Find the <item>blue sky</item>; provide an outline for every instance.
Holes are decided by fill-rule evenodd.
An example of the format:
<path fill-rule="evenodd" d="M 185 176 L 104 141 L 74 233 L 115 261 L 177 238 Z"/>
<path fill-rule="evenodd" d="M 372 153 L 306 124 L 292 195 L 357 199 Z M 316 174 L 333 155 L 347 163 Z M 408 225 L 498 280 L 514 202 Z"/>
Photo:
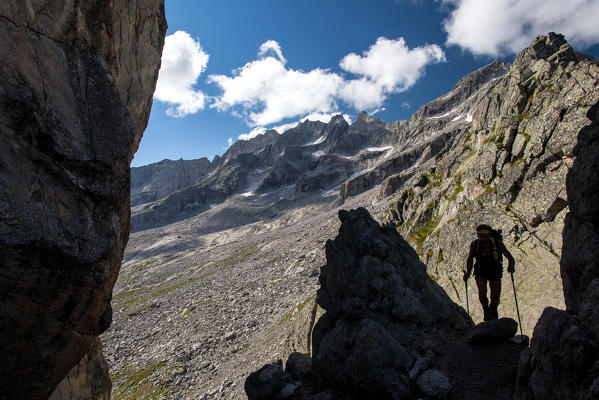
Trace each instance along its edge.
<path fill-rule="evenodd" d="M 230 144 L 240 138 L 247 138 L 274 127 L 281 132 L 305 118 L 327 121 L 330 116 L 342 113 L 350 122 L 363 110 L 387 121 L 407 119 L 422 105 L 447 92 L 460 78 L 495 59 L 509 61 L 536 36 L 551 31 L 563 32 L 576 49 L 599 57 L 599 2 L 592 0 L 570 0 L 566 9 L 562 0 L 304 0 L 300 1 L 282 0 L 166 0 L 166 13 L 169 26 L 158 85 L 149 124 L 131 166 L 144 165 L 166 159 L 189 159 L 222 155 Z"/>

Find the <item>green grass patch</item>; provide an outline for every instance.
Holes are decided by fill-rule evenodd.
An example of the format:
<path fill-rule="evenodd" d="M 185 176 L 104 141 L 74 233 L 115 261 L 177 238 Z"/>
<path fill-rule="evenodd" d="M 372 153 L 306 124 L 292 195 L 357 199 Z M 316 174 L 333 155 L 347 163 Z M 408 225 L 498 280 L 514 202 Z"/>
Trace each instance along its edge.
<path fill-rule="evenodd" d="M 438 254 L 437 253 L 436 263 L 439 264 L 444 261 L 444 254 L 443 249 L 440 248 Z"/>
<path fill-rule="evenodd" d="M 112 400 L 119 400 L 151 399 L 152 400 L 156 399 L 161 395 L 166 393 L 172 389 L 168 388 L 156 388 L 152 383 L 147 380 L 153 373 L 156 370 L 165 366 L 165 361 L 161 361 L 138 371 L 125 370 L 112 376 L 112 380 L 115 381 L 124 376 L 128 376 L 125 382 L 122 384 L 112 392 Z"/>
<path fill-rule="evenodd" d="M 525 119 L 529 119 L 530 117 L 530 111 L 525 112 L 527 113 L 519 114 L 517 117 L 518 121 L 520 122 L 524 120 Z"/>
<path fill-rule="evenodd" d="M 412 242 L 416 244 L 418 253 L 421 254 L 423 245 L 428 236 L 432 235 L 431 234 L 437 226 L 439 222 L 439 218 L 433 218 L 423 227 L 411 236 L 410 239 Z"/>
<path fill-rule="evenodd" d="M 290 310 L 285 314 L 283 316 L 280 321 L 278 325 L 282 325 L 290 321 L 294 316 L 302 311 L 305 307 L 307 305 L 311 302 L 316 298 L 316 293 L 315 293 L 309 297 L 301 303 L 297 305 Z"/>

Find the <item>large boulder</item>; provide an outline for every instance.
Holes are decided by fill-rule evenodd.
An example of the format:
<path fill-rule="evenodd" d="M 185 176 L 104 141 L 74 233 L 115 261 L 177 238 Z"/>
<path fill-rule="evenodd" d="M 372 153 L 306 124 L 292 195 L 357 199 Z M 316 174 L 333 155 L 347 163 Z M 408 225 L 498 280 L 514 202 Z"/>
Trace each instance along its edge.
<path fill-rule="evenodd" d="M 341 227 L 335 240 L 329 240 L 326 245 L 327 264 L 322 269 L 317 301 L 326 311 L 315 326 L 313 336 L 313 378 L 317 387 L 368 396 L 379 396 L 383 398 L 398 398 L 420 392 L 410 373 L 415 361 L 425 356 L 436 360 L 449 345 L 459 342 L 473 324 L 464 310 L 451 301 L 444 291 L 426 274 L 426 267 L 420 262 L 416 253 L 393 228 L 381 227 L 363 207 L 356 210 L 339 212 Z M 429 373 L 433 381 L 438 383 L 442 380 L 434 373 Z M 446 386 L 435 383 L 439 393 L 445 392 Z"/>
<path fill-rule="evenodd" d="M 0 377 L 3 399 L 47 399 L 64 376 L 77 365 L 97 342 L 97 338 L 111 323 L 110 299 L 129 233 L 129 165 L 147 123 L 166 29 L 163 0 L 139 1 L 54 1 L 28 0 L 0 2 L 0 223 L 0 291 L 2 297 L 0 311 L 0 346 L 2 350 L 3 372 Z"/>

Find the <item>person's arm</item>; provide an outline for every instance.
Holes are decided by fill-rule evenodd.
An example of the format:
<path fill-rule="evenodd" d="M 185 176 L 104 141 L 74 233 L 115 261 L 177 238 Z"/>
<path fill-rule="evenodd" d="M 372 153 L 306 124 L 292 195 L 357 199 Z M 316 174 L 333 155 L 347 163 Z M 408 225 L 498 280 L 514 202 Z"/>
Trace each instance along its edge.
<path fill-rule="evenodd" d="M 501 241 L 501 250 L 503 254 L 508 260 L 508 272 L 510 273 L 514 273 L 515 271 L 515 260 L 511 254 L 507 249 L 503 243 Z"/>
<path fill-rule="evenodd" d="M 473 241 L 470 246 L 469 254 L 466 263 L 467 271 L 464 273 L 463 280 L 466 281 L 469 279 L 473 266 L 473 260 L 475 256 L 475 245 L 476 241 Z"/>

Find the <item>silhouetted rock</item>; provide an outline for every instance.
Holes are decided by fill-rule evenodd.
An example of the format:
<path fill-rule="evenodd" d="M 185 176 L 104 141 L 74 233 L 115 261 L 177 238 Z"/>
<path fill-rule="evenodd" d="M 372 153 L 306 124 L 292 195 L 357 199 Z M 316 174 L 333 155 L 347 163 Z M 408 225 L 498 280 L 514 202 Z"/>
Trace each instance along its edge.
<path fill-rule="evenodd" d="M 409 374 L 416 360 L 426 355 L 432 358 L 438 357 L 448 345 L 460 341 L 472 324 L 465 311 L 453 303 L 441 288 L 426 275 L 426 269 L 414 251 L 394 229 L 382 228 L 364 208 L 350 211 L 340 211 L 341 228 L 337 237 L 326 244 L 327 265 L 322 268 L 317 301 L 327 312 L 315 325 L 313 337 L 313 377 L 317 387 L 351 392 L 367 396 L 380 396 L 386 398 L 402 398 L 418 391 Z"/>
<path fill-rule="evenodd" d="M 281 391 L 290 383 L 283 369 L 281 359 L 276 363 L 266 365 L 259 370 L 253 373 L 246 379 L 244 388 L 249 400 L 279 400 L 285 398 L 281 395 Z"/>
<path fill-rule="evenodd" d="M 432 397 L 439 398 L 444 396 L 451 391 L 451 385 L 448 380 L 446 376 L 439 371 L 435 369 L 431 369 L 421 374 L 417 380 L 417 384 L 420 389 L 427 395 Z"/>
<path fill-rule="evenodd" d="M 468 340 L 472 343 L 489 343 L 507 340 L 514 337 L 517 331 L 518 326 L 516 321 L 510 318 L 501 318 L 498 319 L 480 323 L 471 330 L 468 335 Z"/>
<path fill-rule="evenodd" d="M 300 380 L 306 377 L 311 374 L 312 370 L 312 362 L 311 357 L 307 354 L 296 352 L 290 353 L 290 355 L 286 363 L 285 368 L 287 373 L 296 380 Z"/>

